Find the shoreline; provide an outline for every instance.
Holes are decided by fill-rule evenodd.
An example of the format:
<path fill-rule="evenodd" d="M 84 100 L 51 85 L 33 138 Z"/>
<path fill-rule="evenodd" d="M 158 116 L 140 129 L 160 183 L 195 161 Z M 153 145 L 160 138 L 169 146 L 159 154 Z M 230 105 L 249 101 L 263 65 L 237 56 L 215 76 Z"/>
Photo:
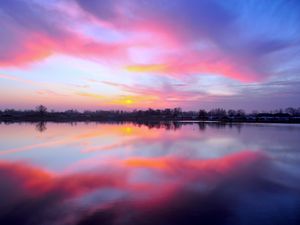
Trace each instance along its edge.
<path fill-rule="evenodd" d="M 50 118 L 52 119 L 46 118 L 24 119 L 4 119 L 0 118 L 0 124 L 2 123 L 6 124 L 19 123 L 55 123 L 90 123 L 88 122 L 95 123 L 131 123 L 144 124 L 151 123 L 155 124 L 164 123 L 207 123 L 230 124 L 244 124 L 242 123 L 249 124 L 300 124 L 300 121 L 294 121 L 272 120 L 259 121 L 237 120 L 226 120 L 228 121 L 222 120 L 194 120 L 188 119 L 190 120 L 172 119 L 56 119 Z"/>

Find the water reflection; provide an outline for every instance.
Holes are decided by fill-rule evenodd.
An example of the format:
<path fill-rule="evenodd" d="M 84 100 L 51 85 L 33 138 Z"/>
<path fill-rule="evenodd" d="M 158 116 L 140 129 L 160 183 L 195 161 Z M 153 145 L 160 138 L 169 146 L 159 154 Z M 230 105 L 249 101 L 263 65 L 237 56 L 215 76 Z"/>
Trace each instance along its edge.
<path fill-rule="evenodd" d="M 46 126 L 46 122 L 42 121 L 41 121 L 37 123 L 36 124 L 36 130 L 40 132 L 42 132 L 46 131 L 47 127 Z"/>
<path fill-rule="evenodd" d="M 0 125 L 0 171 L 0 224 L 138 224 L 246 224 L 300 224 L 300 192 L 299 135 L 300 127 L 260 125 L 228 126 L 217 124 L 162 124 L 158 125 L 128 124 L 79 124 L 75 126 L 48 123 L 46 131 L 39 135 L 32 129 L 33 125 L 24 124 Z"/>
<path fill-rule="evenodd" d="M 81 122 L 80 124 L 84 123 L 84 124 L 88 125 L 89 124 L 101 124 L 118 125 L 122 125 L 131 124 L 135 126 L 140 127 L 146 126 L 149 129 L 156 129 L 177 130 L 182 128 L 182 126 L 183 126 L 191 124 L 196 124 L 198 127 L 200 131 L 205 131 L 206 127 L 225 128 L 225 127 L 234 128 L 240 130 L 244 124 L 240 123 L 233 124 L 233 123 L 211 122 L 189 122 L 167 121 L 160 121 L 138 122 L 123 122 L 119 121 L 121 122 Z M 26 122 L 26 124 L 34 124 L 35 126 L 36 131 L 40 132 L 44 132 L 47 128 L 47 122 L 45 121 L 41 121 L 39 122 Z M 63 122 L 62 124 L 76 127 L 78 123 L 76 122 Z M 22 124 L 22 122 L 16 123 L 9 122 L 5 122 L 3 123 L 7 125 L 14 124 Z"/>

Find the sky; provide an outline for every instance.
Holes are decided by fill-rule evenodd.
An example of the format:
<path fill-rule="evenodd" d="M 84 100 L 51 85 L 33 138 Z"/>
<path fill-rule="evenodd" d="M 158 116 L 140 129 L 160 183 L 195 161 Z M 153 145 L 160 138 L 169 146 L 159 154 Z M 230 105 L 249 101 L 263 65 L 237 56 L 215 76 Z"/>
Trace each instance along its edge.
<path fill-rule="evenodd" d="M 300 0 L 294 0 L 161 0 L 0 0 L 0 108 L 30 109 L 40 104 L 46 105 L 49 109 L 61 110 L 66 109 L 119 109 L 130 110 L 135 109 L 180 107 L 186 110 L 210 109 L 220 107 L 227 109 L 266 110 L 300 106 Z"/>

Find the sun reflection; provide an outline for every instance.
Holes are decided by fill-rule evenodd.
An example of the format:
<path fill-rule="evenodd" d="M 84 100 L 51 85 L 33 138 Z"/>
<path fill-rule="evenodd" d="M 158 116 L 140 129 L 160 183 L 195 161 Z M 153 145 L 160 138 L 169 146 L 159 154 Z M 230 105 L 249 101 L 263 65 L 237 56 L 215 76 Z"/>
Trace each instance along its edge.
<path fill-rule="evenodd" d="M 131 127 L 127 127 L 126 126 L 125 131 L 127 134 L 131 134 L 132 132 L 132 128 Z"/>

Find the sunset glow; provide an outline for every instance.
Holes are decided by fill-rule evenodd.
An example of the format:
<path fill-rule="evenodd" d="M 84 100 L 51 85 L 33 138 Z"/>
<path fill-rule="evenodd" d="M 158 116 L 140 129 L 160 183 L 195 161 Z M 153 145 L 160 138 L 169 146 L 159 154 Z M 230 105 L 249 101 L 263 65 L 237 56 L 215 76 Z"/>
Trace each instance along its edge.
<path fill-rule="evenodd" d="M 9 108 L 24 109 L 32 108 L 39 104 L 44 104 L 50 109 L 58 110 L 71 108 L 80 110 L 113 109 L 124 109 L 129 110 L 150 108 L 180 107 L 188 110 L 192 109 L 217 107 L 252 110 L 266 110 L 291 106 L 298 107 L 300 57 L 298 53 L 300 48 L 300 13 L 298 1 L 260 1 L 178 0 L 170 1 L 158 0 L 148 1 L 126 0 L 122 1 L 96 0 L 45 1 L 3 0 L 0 4 L 0 102 L 1 109 Z"/>

